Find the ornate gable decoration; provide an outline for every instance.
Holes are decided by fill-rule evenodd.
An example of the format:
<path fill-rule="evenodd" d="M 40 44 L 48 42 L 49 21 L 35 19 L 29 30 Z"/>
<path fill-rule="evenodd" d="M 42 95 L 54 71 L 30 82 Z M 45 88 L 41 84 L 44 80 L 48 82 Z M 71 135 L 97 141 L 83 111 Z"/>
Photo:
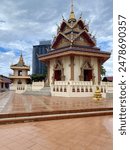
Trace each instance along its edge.
<path fill-rule="evenodd" d="M 63 65 L 61 61 L 60 60 L 56 60 L 56 62 L 54 66 L 54 70 L 62 70 L 63 69 Z"/>
<path fill-rule="evenodd" d="M 81 68 L 84 69 L 92 69 L 92 67 L 88 61 L 85 61 L 82 66 Z"/>
<path fill-rule="evenodd" d="M 63 18 L 63 20 L 60 26 L 58 26 L 57 33 L 57 37 L 56 35 L 53 41 L 52 48 L 52 49 L 56 49 L 72 46 L 89 46 L 93 47 L 96 46 L 96 41 L 95 37 L 90 34 L 89 31 L 89 24 L 85 24 L 85 23 L 82 19 L 82 17 L 81 17 L 77 20 L 76 20 L 73 8 L 73 4 L 72 2 L 70 16 L 68 20 L 68 21 Z"/>

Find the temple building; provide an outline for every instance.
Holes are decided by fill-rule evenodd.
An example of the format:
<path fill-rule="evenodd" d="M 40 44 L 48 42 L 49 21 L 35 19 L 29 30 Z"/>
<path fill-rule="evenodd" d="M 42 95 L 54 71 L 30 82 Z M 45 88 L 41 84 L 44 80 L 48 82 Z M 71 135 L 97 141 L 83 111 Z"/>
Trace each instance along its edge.
<path fill-rule="evenodd" d="M 7 91 L 9 90 L 9 87 L 11 83 L 11 80 L 9 78 L 2 75 L 0 75 L 0 92 Z"/>
<path fill-rule="evenodd" d="M 63 19 L 62 23 L 60 25 L 57 30 L 57 34 L 54 38 L 51 48 L 51 49 L 47 54 L 41 55 L 39 56 L 39 60 L 46 63 L 48 67 L 48 84 L 49 86 L 54 85 L 56 81 L 67 81 L 65 82 L 69 84 L 68 80 L 69 82 L 73 81 L 86 82 L 92 81 L 93 85 L 97 85 L 100 84 L 101 78 L 101 65 L 110 58 L 110 53 L 105 51 L 101 51 L 101 50 L 96 44 L 96 40 L 95 36 L 91 35 L 89 31 L 89 24 L 85 24 L 85 23 L 82 18 L 76 19 L 73 7 L 73 3 L 72 2 L 70 15 L 68 20 Z"/>
<path fill-rule="evenodd" d="M 10 80 L 11 78 L 14 87 L 15 87 L 20 84 L 20 85 L 23 84 L 23 85 L 27 84 L 27 83 L 30 78 L 29 74 L 28 76 L 28 71 L 30 71 L 30 66 L 25 65 L 22 54 L 21 53 L 18 63 L 10 66 L 10 67 L 13 71 L 13 75 L 10 75 Z"/>

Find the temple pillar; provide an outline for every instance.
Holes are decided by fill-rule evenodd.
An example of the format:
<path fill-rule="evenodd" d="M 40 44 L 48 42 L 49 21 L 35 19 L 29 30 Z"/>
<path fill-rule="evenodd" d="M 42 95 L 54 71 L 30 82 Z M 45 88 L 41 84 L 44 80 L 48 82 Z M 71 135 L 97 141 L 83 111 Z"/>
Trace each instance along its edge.
<path fill-rule="evenodd" d="M 98 58 L 98 84 L 100 84 L 101 78 L 101 62 Z"/>
<path fill-rule="evenodd" d="M 47 64 L 47 86 L 50 86 L 50 61 L 48 61 Z"/>
<path fill-rule="evenodd" d="M 70 65 L 71 73 L 70 77 L 72 77 L 69 79 L 73 81 L 74 79 L 74 56 L 70 56 Z"/>

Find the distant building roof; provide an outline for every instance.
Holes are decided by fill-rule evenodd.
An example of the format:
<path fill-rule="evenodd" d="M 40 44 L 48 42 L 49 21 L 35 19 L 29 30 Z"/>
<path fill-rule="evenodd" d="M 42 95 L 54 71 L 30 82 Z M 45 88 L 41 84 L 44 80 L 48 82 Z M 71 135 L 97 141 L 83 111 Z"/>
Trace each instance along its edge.
<path fill-rule="evenodd" d="M 0 75 L 0 82 L 3 83 L 9 83 L 10 85 L 11 81 L 9 78 L 2 75 Z"/>
<path fill-rule="evenodd" d="M 108 77 L 104 77 L 102 81 L 109 82 L 113 82 L 113 76 L 106 76 Z"/>
<path fill-rule="evenodd" d="M 51 43 L 51 41 L 49 40 L 45 41 L 40 41 L 39 44 L 42 45 L 50 45 Z"/>

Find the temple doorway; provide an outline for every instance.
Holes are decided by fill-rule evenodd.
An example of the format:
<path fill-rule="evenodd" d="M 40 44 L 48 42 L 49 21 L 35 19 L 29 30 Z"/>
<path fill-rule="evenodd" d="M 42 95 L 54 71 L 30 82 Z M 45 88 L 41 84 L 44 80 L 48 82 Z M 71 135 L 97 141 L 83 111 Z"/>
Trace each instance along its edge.
<path fill-rule="evenodd" d="M 92 70 L 90 70 L 84 69 L 84 81 L 91 81 L 92 79 Z"/>
<path fill-rule="evenodd" d="M 55 70 L 54 73 L 54 81 L 61 81 L 61 70 Z"/>

